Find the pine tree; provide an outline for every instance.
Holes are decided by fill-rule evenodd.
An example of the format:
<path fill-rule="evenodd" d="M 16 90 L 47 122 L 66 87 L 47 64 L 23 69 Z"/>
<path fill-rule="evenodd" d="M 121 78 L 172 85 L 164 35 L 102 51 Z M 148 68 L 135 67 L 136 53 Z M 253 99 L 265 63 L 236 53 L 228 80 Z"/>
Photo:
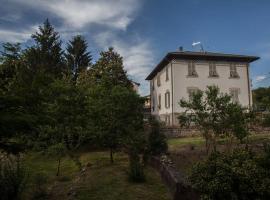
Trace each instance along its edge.
<path fill-rule="evenodd" d="M 111 46 L 107 51 L 101 52 L 100 55 L 101 56 L 91 70 L 91 73 L 96 83 L 102 83 L 108 87 L 119 86 L 121 86 L 131 88 L 132 86 L 131 82 L 128 78 L 123 66 L 123 60 L 121 56 L 116 52 L 114 50 Z"/>
<path fill-rule="evenodd" d="M 81 35 L 77 35 L 70 41 L 69 42 L 67 46 L 67 52 L 65 56 L 67 61 L 68 68 L 72 71 L 75 81 L 77 78 L 79 73 L 87 69 L 87 67 L 91 65 L 92 55 L 91 57 L 90 52 L 87 51 L 88 46 L 86 41 Z"/>
<path fill-rule="evenodd" d="M 55 31 L 53 26 L 50 23 L 48 19 L 46 19 L 46 20 L 43 25 L 44 26 L 39 26 L 39 31 L 32 35 L 33 40 L 34 38 L 35 45 L 27 50 L 26 53 L 26 58 L 28 66 L 35 72 L 38 71 L 43 71 L 49 73 L 50 73 L 56 76 L 60 76 L 62 72 L 65 72 L 65 65 L 63 57 L 63 52 L 61 48 L 61 46 L 62 42 L 61 42 L 59 34 Z"/>

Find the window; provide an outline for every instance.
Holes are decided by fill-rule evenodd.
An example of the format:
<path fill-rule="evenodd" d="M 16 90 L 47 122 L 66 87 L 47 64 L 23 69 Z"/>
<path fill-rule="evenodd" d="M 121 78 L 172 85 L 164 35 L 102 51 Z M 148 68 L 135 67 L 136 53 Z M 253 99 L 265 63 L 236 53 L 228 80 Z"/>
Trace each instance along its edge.
<path fill-rule="evenodd" d="M 166 70 L 166 81 L 170 80 L 169 79 L 169 70 L 167 65 Z"/>
<path fill-rule="evenodd" d="M 161 95 L 159 93 L 158 100 L 158 108 L 161 109 Z"/>
<path fill-rule="evenodd" d="M 209 63 L 209 77 L 218 77 L 218 76 L 216 69 L 216 64 L 214 63 Z"/>
<path fill-rule="evenodd" d="M 239 78 L 239 76 L 237 72 L 237 69 L 235 64 L 230 64 L 230 78 Z"/>
<path fill-rule="evenodd" d="M 155 98 L 153 96 L 152 101 L 152 111 L 155 111 Z"/>
<path fill-rule="evenodd" d="M 188 76 L 195 77 L 197 77 L 198 76 L 195 68 L 195 63 L 192 61 L 191 60 L 188 64 Z"/>
<path fill-rule="evenodd" d="M 196 87 L 189 87 L 188 89 L 187 87 L 187 92 L 189 97 L 189 101 L 192 101 L 194 93 L 195 94 L 200 90 Z"/>
<path fill-rule="evenodd" d="M 160 78 L 160 74 L 158 74 L 157 79 L 157 86 L 159 87 L 161 84 Z"/>
<path fill-rule="evenodd" d="M 151 81 L 152 90 L 154 91 L 155 87 L 154 86 L 154 80 Z"/>
<path fill-rule="evenodd" d="M 234 103 L 238 103 L 239 102 L 239 98 L 240 90 L 239 88 L 230 88 L 230 93 L 232 100 Z"/>
<path fill-rule="evenodd" d="M 168 90 L 165 94 L 165 108 L 170 108 L 170 93 Z"/>

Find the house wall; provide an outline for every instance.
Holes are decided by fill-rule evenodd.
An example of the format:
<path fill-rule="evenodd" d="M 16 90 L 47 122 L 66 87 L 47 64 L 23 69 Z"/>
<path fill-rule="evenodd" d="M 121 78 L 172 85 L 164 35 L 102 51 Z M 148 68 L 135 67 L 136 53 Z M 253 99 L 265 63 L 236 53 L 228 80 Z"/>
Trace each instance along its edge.
<path fill-rule="evenodd" d="M 171 85 L 172 78 L 171 77 L 171 64 L 168 64 L 168 65 L 161 70 L 151 81 L 150 83 L 151 103 L 151 111 L 152 115 L 158 116 L 162 121 L 165 121 L 166 119 L 165 118 L 167 117 L 167 121 L 171 121 L 172 115 L 172 108 L 171 104 L 172 100 Z M 170 107 L 168 108 L 165 107 L 165 94 L 168 90 L 170 93 Z M 159 97 L 157 96 L 161 95 L 161 106 L 160 108 L 158 107 Z M 159 74 L 160 76 L 160 86 L 158 86 L 157 82 L 157 78 Z M 168 68 L 168 75 L 169 79 L 167 81 L 166 78 L 166 67 Z M 154 91 L 152 88 L 152 84 L 154 84 Z M 169 116 L 170 118 L 169 120 L 168 118 Z M 154 106 L 154 111 L 153 109 Z"/>
<path fill-rule="evenodd" d="M 244 106 L 248 106 L 252 104 L 252 99 L 249 85 L 248 68 L 248 63 L 235 63 L 237 71 L 239 78 L 230 78 L 230 63 L 222 62 L 216 62 L 216 70 L 219 76 L 217 77 L 209 77 L 209 62 L 205 61 L 196 61 L 195 66 L 198 77 L 188 77 L 188 61 L 180 60 L 173 60 L 156 75 L 151 81 L 150 87 L 151 99 L 151 111 L 152 115 L 159 117 L 163 121 L 169 121 L 169 125 L 173 125 L 178 124 L 177 115 L 185 110 L 179 106 L 179 101 L 183 98 L 187 100 L 189 97 L 187 90 L 190 87 L 195 87 L 203 91 L 210 85 L 214 85 L 218 86 L 223 93 L 229 93 L 230 88 L 240 88 L 239 99 L 239 103 Z M 165 107 L 165 94 L 168 90 L 170 93 L 170 107 L 168 108 Z M 158 99 L 159 93 L 161 96 L 161 108 L 158 108 Z M 166 82 L 166 67 L 168 67 L 169 80 Z M 160 74 L 160 79 L 161 84 L 159 87 L 157 84 L 157 78 Z M 154 84 L 154 90 L 152 90 L 152 84 Z M 154 104 L 154 110 L 152 109 Z"/>
<path fill-rule="evenodd" d="M 188 61 L 172 61 L 173 71 L 173 81 L 174 91 L 173 104 L 174 122 L 176 123 L 177 114 L 182 112 L 185 110 L 179 106 L 179 101 L 183 98 L 188 100 L 189 96 L 188 95 L 187 88 L 191 87 L 195 87 L 203 91 L 210 85 L 215 85 L 219 87 L 221 92 L 225 93 L 229 93 L 230 88 L 240 88 L 239 99 L 239 103 L 243 106 L 250 106 L 252 103 L 252 98 L 249 94 L 250 89 L 249 85 L 248 68 L 248 63 L 235 63 L 237 71 L 239 78 L 230 78 L 230 63 L 222 62 L 216 62 L 216 68 L 218 77 L 209 77 L 209 62 L 201 61 L 195 62 L 195 66 L 198 77 L 188 77 Z"/>

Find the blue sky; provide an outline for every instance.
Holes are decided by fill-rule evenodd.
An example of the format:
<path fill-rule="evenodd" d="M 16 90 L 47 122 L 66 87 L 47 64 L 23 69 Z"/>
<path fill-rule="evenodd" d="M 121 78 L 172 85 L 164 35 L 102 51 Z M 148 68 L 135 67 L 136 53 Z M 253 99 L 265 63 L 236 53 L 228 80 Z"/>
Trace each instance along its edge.
<path fill-rule="evenodd" d="M 259 61 L 254 62 L 251 66 L 250 74 L 252 79 L 253 87 L 270 86 L 270 79 L 267 78 L 270 71 L 270 28 L 269 24 L 270 20 L 269 10 L 270 6 L 270 1 L 265 0 L 169 0 L 45 0 L 0 0 L 0 42 L 20 42 L 27 46 L 31 44 L 30 36 L 47 17 L 60 33 L 64 45 L 73 35 L 80 34 L 85 36 L 89 44 L 89 49 L 93 55 L 94 59 L 97 59 L 100 51 L 112 46 L 123 56 L 125 68 L 132 79 L 141 83 L 140 92 L 144 95 L 149 93 L 148 83 L 144 79 L 167 52 L 176 50 L 179 46 L 183 46 L 185 50 L 193 50 L 191 44 L 195 41 L 201 41 L 206 51 L 254 55 L 262 57 Z"/>

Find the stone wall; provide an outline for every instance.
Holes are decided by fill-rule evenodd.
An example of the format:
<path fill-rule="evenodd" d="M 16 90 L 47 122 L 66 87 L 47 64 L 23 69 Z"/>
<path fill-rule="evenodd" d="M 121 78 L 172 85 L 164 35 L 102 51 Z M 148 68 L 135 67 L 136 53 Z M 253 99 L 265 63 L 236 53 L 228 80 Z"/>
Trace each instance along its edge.
<path fill-rule="evenodd" d="M 151 157 L 149 162 L 152 167 L 159 171 L 162 179 L 165 183 L 173 196 L 173 200 L 197 200 L 199 199 L 199 195 L 192 189 L 190 185 L 186 183 L 184 176 L 173 167 L 161 161 L 161 159 L 157 157 Z"/>
<path fill-rule="evenodd" d="M 161 128 L 161 130 L 165 135 L 167 138 L 171 138 L 188 137 L 198 136 L 200 135 L 200 131 L 196 128 L 195 127 L 185 128 L 175 127 L 177 126 L 173 127 L 165 127 Z M 259 126 L 257 127 L 253 127 L 249 129 L 250 133 L 255 134 L 270 134 L 270 127 L 263 127 Z"/>
<path fill-rule="evenodd" d="M 164 133 L 166 137 L 171 138 L 185 137 L 190 136 L 198 136 L 200 133 L 198 129 L 194 128 L 188 128 L 172 127 L 164 127 L 160 130 Z"/>

